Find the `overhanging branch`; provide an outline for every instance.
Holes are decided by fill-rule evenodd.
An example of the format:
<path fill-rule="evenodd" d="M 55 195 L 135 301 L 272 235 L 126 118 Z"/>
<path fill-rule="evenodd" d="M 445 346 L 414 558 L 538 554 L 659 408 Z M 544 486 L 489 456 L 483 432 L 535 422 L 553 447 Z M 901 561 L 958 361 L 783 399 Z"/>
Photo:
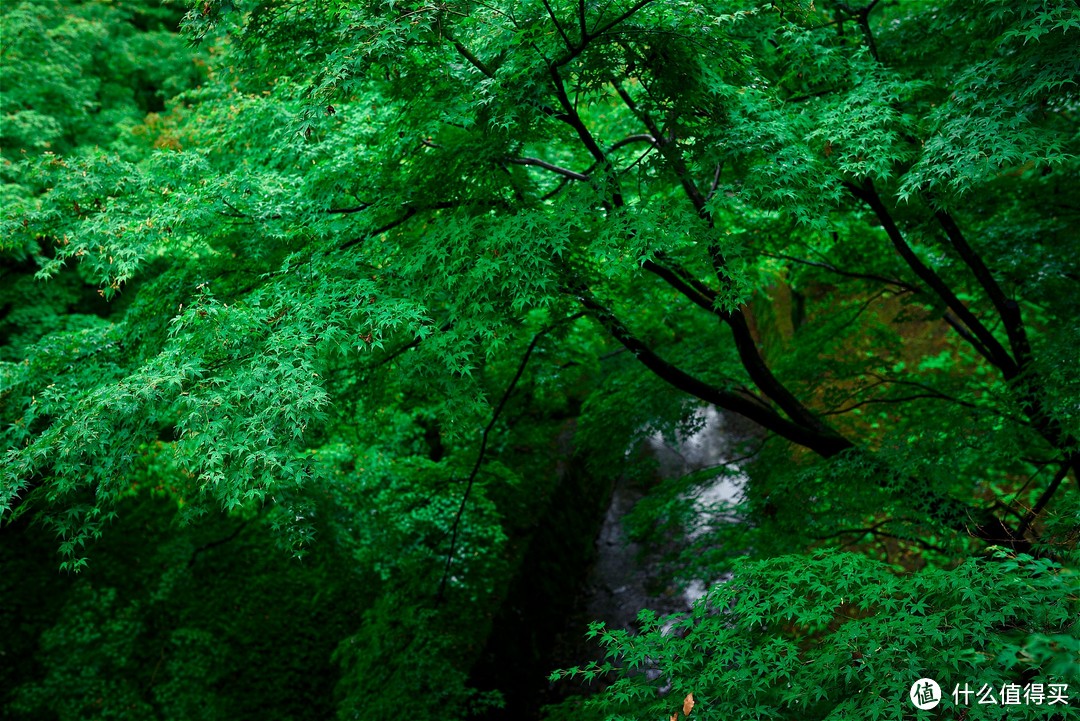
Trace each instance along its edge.
<path fill-rule="evenodd" d="M 579 283 L 572 291 L 583 305 L 608 333 L 627 349 L 645 366 L 667 383 L 699 399 L 744 416 L 765 428 L 799 445 L 806 447 L 827 458 L 854 447 L 851 442 L 835 434 L 824 433 L 788 420 L 750 395 L 746 395 L 716 387 L 693 376 L 663 359 L 631 332 L 610 310 L 600 303 L 584 285 Z"/>
<path fill-rule="evenodd" d="M 556 328 L 581 317 L 585 314 L 579 312 L 549 325 L 537 332 L 524 353 L 514 376 L 508 385 L 493 412 L 491 419 L 482 432 L 480 445 L 475 462 L 467 479 L 466 487 L 452 524 L 451 541 L 435 602 L 437 606 L 442 602 L 456 546 L 461 521 L 478 473 L 485 457 L 489 436 L 522 376 L 533 351 L 541 338 Z"/>
<path fill-rule="evenodd" d="M 574 180 L 583 181 L 589 181 L 589 176 L 548 162 L 537 158 L 526 157 L 524 158 L 509 158 L 506 162 L 514 165 L 539 167 L 559 174 Z"/>
<path fill-rule="evenodd" d="M 985 263 L 969 244 L 952 216 L 943 210 L 938 210 L 934 214 L 954 249 L 969 268 L 989 298 L 1004 326 L 1016 364 L 1022 369 L 1030 360 L 1031 350 L 1018 303 L 1007 297 Z"/>
<path fill-rule="evenodd" d="M 1002 345 L 976 316 L 962 303 L 937 273 L 923 262 L 909 245 L 870 180 L 866 179 L 861 186 L 851 182 L 845 182 L 845 187 L 857 198 L 868 205 L 878 219 L 897 252 L 921 281 L 926 284 L 969 330 L 985 351 L 989 360 L 1002 372 L 1006 379 L 1015 378 L 1018 373 L 1017 365 Z"/>

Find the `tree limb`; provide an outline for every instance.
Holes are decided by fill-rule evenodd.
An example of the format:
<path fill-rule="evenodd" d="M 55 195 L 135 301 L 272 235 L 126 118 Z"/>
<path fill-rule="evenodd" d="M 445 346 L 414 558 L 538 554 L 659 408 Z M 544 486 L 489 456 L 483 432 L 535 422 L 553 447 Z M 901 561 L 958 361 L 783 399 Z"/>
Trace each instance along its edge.
<path fill-rule="evenodd" d="M 578 284 L 572 291 L 607 332 L 625 347 L 644 365 L 663 380 L 675 387 L 695 397 L 746 417 L 767 429 L 799 445 L 806 447 L 827 458 L 854 447 L 851 442 L 837 435 L 822 433 L 815 429 L 805 427 L 783 417 L 760 402 L 734 392 L 722 389 L 700 380 L 662 359 L 650 348 L 633 334 L 611 311 L 601 304 L 583 284 Z"/>
<path fill-rule="evenodd" d="M 793 393 L 776 378 L 760 353 L 741 309 L 727 310 L 718 307 L 717 294 L 680 267 L 678 271 L 654 261 L 646 261 L 642 266 L 662 278 L 699 306 L 715 315 L 729 326 L 742 364 L 753 382 L 769 399 L 773 401 L 795 422 L 822 435 L 837 435 L 826 424 L 795 397 Z"/>
<path fill-rule="evenodd" d="M 1072 467 L 1079 459 L 1075 456 L 1069 456 L 1065 460 L 1045 490 L 1020 525 L 1016 535 L 1021 538 L 1034 521 L 1044 509 L 1056 492 Z"/>
<path fill-rule="evenodd" d="M 961 302 L 936 272 L 922 262 L 907 243 L 897 225 L 875 189 L 871 180 L 867 178 L 861 186 L 845 181 L 845 187 L 857 198 L 867 204 L 877 217 L 897 252 L 912 270 L 963 323 L 978 340 L 988 354 L 988 358 L 1008 380 L 1014 378 L 1018 372 L 1016 364 L 1001 344 L 978 318 Z"/>
<path fill-rule="evenodd" d="M 656 147 L 657 145 L 657 140 L 653 135 L 645 133 L 643 134 L 634 134 L 622 139 L 609 147 L 608 152 L 612 152 L 620 148 L 635 142 L 645 142 Z"/>
<path fill-rule="evenodd" d="M 584 174 L 573 171 L 537 158 L 526 157 L 524 158 L 510 158 L 506 161 L 511 164 L 525 166 L 533 166 L 543 168 L 559 174 L 574 180 L 585 181 L 589 181 L 589 176 Z"/>
<path fill-rule="evenodd" d="M 1022 369 L 1030 362 L 1031 350 L 1018 303 L 1007 297 L 985 263 L 969 244 L 952 216 L 943 210 L 937 210 L 934 214 L 953 247 L 984 289 L 1002 321 L 1017 365 Z"/>
<path fill-rule="evenodd" d="M 565 114 L 560 117 L 576 131 L 582 143 L 588 151 L 601 166 L 609 165 L 605 155 L 590 132 L 581 119 L 566 93 L 562 78 L 555 64 L 549 66 L 549 72 L 557 98 Z"/>
<path fill-rule="evenodd" d="M 843 408 L 822 412 L 823 416 L 844 414 L 862 406 L 873 404 L 880 404 L 898 403 L 921 399 L 932 399 L 943 400 L 956 403 L 963 406 L 971 408 L 978 407 L 968 402 L 959 401 L 943 394 L 931 393 L 923 393 L 899 397 L 883 398 L 873 398 L 864 400 Z"/>
<path fill-rule="evenodd" d="M 456 546 L 461 521 L 478 473 L 485 457 L 489 436 L 522 376 L 533 351 L 541 338 L 550 331 L 566 323 L 571 322 L 583 316 L 584 312 L 579 312 L 548 325 L 536 333 L 526 350 L 511 381 L 506 388 L 499 402 L 495 408 L 491 419 L 482 432 L 480 445 L 475 462 L 467 479 L 465 490 L 452 524 L 451 541 L 444 568 L 436 596 L 435 605 L 439 606 L 444 598 L 446 585 Z"/>
<path fill-rule="evenodd" d="M 762 253 L 766 257 L 787 260 L 799 264 L 823 269 L 835 274 L 856 279 L 871 280 L 893 286 L 916 293 L 921 293 L 921 289 L 903 281 L 874 274 L 843 270 L 827 263 L 809 260 L 778 253 Z"/>
<path fill-rule="evenodd" d="M 574 47 L 567 34 L 558 20 L 548 0 L 541 0 L 548 14 L 559 34 L 565 42 L 568 50 L 572 51 Z"/>
<path fill-rule="evenodd" d="M 445 38 L 449 40 L 459 55 L 480 71 L 484 75 L 490 79 L 494 79 L 494 72 L 463 44 L 455 38 L 447 27 L 444 27 L 440 19 L 438 22 L 440 31 Z"/>

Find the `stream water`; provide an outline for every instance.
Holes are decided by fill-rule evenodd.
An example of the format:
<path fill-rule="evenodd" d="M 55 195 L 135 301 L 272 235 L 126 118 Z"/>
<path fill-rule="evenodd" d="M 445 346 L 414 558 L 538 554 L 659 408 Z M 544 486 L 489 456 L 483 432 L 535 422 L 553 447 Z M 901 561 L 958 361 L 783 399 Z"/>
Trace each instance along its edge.
<path fill-rule="evenodd" d="M 634 629 L 638 612 L 645 607 L 664 615 L 683 613 L 718 579 L 697 579 L 682 587 L 665 581 L 660 560 L 666 549 L 645 547 L 629 538 L 623 524 L 627 514 L 649 489 L 622 477 L 612 484 L 597 481 L 578 459 L 561 464 L 559 487 L 550 503 L 543 527 L 537 530 L 503 604 L 481 658 L 473 670 L 471 681 L 479 689 L 499 689 L 505 700 L 504 709 L 490 709 L 476 717 L 485 721 L 528 721 L 543 718 L 543 707 L 589 691 L 569 682 L 550 684 L 546 678 L 553 669 L 580 666 L 603 659 L 602 649 L 584 636 L 591 621 L 603 621 L 608 628 Z M 728 464 L 743 441 L 756 435 L 755 429 L 710 407 L 699 410 L 695 432 L 666 441 L 659 434 L 648 438 L 643 450 L 657 461 L 657 481 Z M 738 473 L 718 473 L 696 489 L 692 499 L 704 524 L 684 530 L 687 537 L 706 531 L 708 524 L 730 521 L 712 513 L 714 505 L 737 498 L 743 477 Z"/>
<path fill-rule="evenodd" d="M 594 544 L 595 553 L 574 605 L 556 639 L 548 662 L 548 668 L 567 668 L 602 659 L 602 649 L 584 636 L 591 621 L 603 621 L 608 628 L 635 629 L 638 612 L 645 607 L 664 615 L 687 612 L 693 602 L 705 594 L 709 584 L 722 579 L 694 579 L 685 587 L 676 586 L 663 579 L 660 560 L 664 549 L 643 547 L 630 539 L 624 527 L 624 519 L 647 490 L 622 477 L 615 483 Z M 648 439 L 645 450 L 657 460 L 659 478 L 670 479 L 727 464 L 744 440 L 756 434 L 744 421 L 730 419 L 711 406 L 699 411 L 697 431 L 668 443 L 659 433 Z M 744 475 L 727 472 L 706 481 L 695 494 L 693 503 L 704 514 L 721 503 L 737 501 Z M 544 696 L 547 703 L 558 702 L 570 692 L 563 684 L 553 684 Z M 706 531 L 707 524 L 686 531 L 690 536 Z"/>

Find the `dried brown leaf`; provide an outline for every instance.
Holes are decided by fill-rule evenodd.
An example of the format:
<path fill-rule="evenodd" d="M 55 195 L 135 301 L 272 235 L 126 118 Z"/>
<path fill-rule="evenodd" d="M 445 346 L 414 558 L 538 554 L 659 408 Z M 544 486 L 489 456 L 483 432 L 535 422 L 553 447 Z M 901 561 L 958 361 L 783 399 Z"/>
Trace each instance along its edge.
<path fill-rule="evenodd" d="M 688 693 L 684 700 L 682 708 L 684 715 L 689 716 L 695 704 L 695 701 L 692 693 Z"/>

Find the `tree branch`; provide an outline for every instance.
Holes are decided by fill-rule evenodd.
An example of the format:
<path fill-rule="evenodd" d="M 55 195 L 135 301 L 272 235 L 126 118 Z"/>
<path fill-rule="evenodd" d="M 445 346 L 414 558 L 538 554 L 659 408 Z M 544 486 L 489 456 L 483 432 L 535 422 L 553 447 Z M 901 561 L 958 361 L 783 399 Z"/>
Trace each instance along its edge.
<path fill-rule="evenodd" d="M 371 207 L 369 203 L 361 203 L 360 205 L 346 208 L 328 209 L 326 212 L 330 214 L 351 214 L 363 211 Z"/>
<path fill-rule="evenodd" d="M 536 333 L 526 350 L 511 381 L 505 390 L 493 413 L 492 418 L 482 432 L 480 445 L 475 462 L 468 477 L 465 490 L 452 524 L 451 541 L 435 602 L 437 607 L 442 602 L 454 555 L 461 521 L 478 473 L 485 457 L 489 436 L 522 376 L 525 370 L 532 353 L 542 336 L 562 325 L 575 320 L 585 315 L 582 311 L 548 325 Z"/>
<path fill-rule="evenodd" d="M 714 175 L 707 198 L 707 200 L 712 198 L 715 194 L 719 186 L 723 164 L 722 162 L 717 162 L 715 166 Z"/>
<path fill-rule="evenodd" d="M 949 326 L 979 354 L 992 365 L 996 365 L 991 352 L 976 339 L 958 319 L 950 312 L 946 311 L 943 315 L 943 318 Z"/>
<path fill-rule="evenodd" d="M 569 49 L 567 53 L 553 62 L 551 67 L 555 68 L 564 66 L 572 61 L 582 53 L 590 41 L 602 35 L 631 17 L 654 0 L 639 0 L 632 7 L 611 21 L 589 32 L 582 32 L 582 38 L 578 45 Z M 597 21 L 599 23 L 603 13 Z"/>
<path fill-rule="evenodd" d="M 372 369 L 380 367 L 391 362 L 409 350 L 418 346 L 425 338 L 425 336 L 416 336 L 413 340 L 392 351 L 371 366 Z M 453 324 L 448 322 L 442 325 L 438 330 L 444 333 L 449 331 Z"/>
<path fill-rule="evenodd" d="M 664 157 L 671 165 L 685 193 L 700 216 L 707 219 L 711 228 L 712 220 L 705 210 L 706 200 L 692 179 L 686 166 L 681 153 L 673 138 L 665 137 L 660 128 L 647 112 L 641 110 L 633 99 L 615 78 L 611 77 L 609 81 L 631 113 L 641 121 L 653 139 L 654 144 Z"/>
<path fill-rule="evenodd" d="M 645 133 L 647 134 L 637 134 L 631 135 L 615 143 L 609 147 L 608 152 L 612 152 L 620 148 L 635 142 L 645 142 L 655 147 L 657 146 L 657 140 L 653 135 Z"/>
<path fill-rule="evenodd" d="M 824 540 L 850 534 L 869 535 L 914 543 L 926 549 L 945 553 L 946 549 L 938 545 L 933 544 L 916 537 L 904 536 L 883 531 L 878 530 L 881 526 L 892 521 L 887 520 L 866 528 L 845 529 L 829 534 L 812 537 L 817 540 Z M 845 544 L 845 547 L 852 545 L 857 541 L 852 541 L 852 544 Z"/>
<path fill-rule="evenodd" d="M 573 171 L 537 158 L 525 157 L 527 158 L 510 158 L 506 161 L 511 164 L 525 166 L 533 166 L 543 168 L 559 174 L 574 180 L 585 181 L 589 181 L 589 176 L 584 174 Z"/>
<path fill-rule="evenodd" d="M 1017 537 L 1022 538 L 1027 530 L 1044 509 L 1055 494 L 1071 468 L 1079 459 L 1075 456 L 1068 456 L 1046 489 L 1040 496 L 1036 503 L 1021 523 L 1016 533 Z"/>
<path fill-rule="evenodd" d="M 763 253 L 765 257 L 787 260 L 798 264 L 820 268 L 841 276 L 878 282 L 897 287 L 915 293 L 922 293 L 921 289 L 903 281 L 874 274 L 843 270 L 827 263 L 808 260 L 783 254 Z"/>
<path fill-rule="evenodd" d="M 788 419 L 758 401 L 704 382 L 662 359 L 643 342 L 632 334 L 612 312 L 597 301 L 582 283 L 570 290 L 609 334 L 627 349 L 644 365 L 657 376 L 674 387 L 692 396 L 722 408 L 742 415 L 788 441 L 804 447 L 827 459 L 848 451 L 859 450 L 855 444 L 830 429 L 814 416 L 813 425 L 807 426 Z M 968 532 L 971 523 L 978 523 L 973 535 L 993 543 L 1001 543 L 1016 547 L 1022 541 L 1002 521 L 991 513 L 968 505 L 930 487 L 926 478 L 908 477 L 900 479 L 905 498 L 917 497 L 916 506 L 934 521 L 957 531 Z M 881 486 L 886 486 L 898 476 L 871 454 L 865 454 L 868 462 L 875 468 Z"/>
<path fill-rule="evenodd" d="M 867 390 L 878 385 L 886 384 L 903 385 L 918 388 L 943 399 L 963 406 L 973 408 L 979 408 L 975 404 L 950 396 L 931 386 L 915 381 L 901 379 L 889 378 L 871 372 L 867 375 L 877 379 L 878 382 L 864 387 L 862 390 Z"/>
<path fill-rule="evenodd" d="M 548 0 L 542 0 L 544 6 L 547 12 L 558 32 L 566 44 L 568 50 L 573 51 L 574 47 L 567 34 L 558 20 Z"/>
<path fill-rule="evenodd" d="M 654 261 L 646 261 L 642 266 L 662 278 L 696 304 L 713 314 L 728 325 L 732 332 L 741 363 L 753 382 L 767 397 L 778 405 L 792 420 L 819 435 L 841 437 L 794 396 L 792 392 L 775 377 L 761 355 L 741 309 L 728 311 L 718 307 L 716 293 L 683 269 L 674 270 Z M 659 256 L 663 261 L 667 256 Z"/>
<path fill-rule="evenodd" d="M 459 55 L 480 71 L 484 75 L 490 79 L 494 79 L 495 76 L 493 71 L 465 46 L 453 36 L 448 28 L 444 27 L 440 18 L 438 21 L 439 28 L 445 38 L 449 40 Z"/>
<path fill-rule="evenodd" d="M 418 213 L 417 209 L 411 206 L 406 209 L 404 214 L 398 218 L 384 225 L 374 229 L 365 235 L 359 236 L 348 241 L 339 246 L 338 250 L 345 250 L 358 244 L 370 237 L 376 236 L 393 229 L 401 225 Z"/>
<path fill-rule="evenodd" d="M 824 434 L 786 419 L 760 402 L 734 392 L 719 388 L 700 380 L 662 359 L 643 342 L 631 333 L 621 321 L 608 309 L 598 302 L 587 288 L 580 284 L 571 290 L 602 326 L 643 364 L 664 381 L 695 397 L 744 416 L 773 432 L 799 445 L 806 447 L 827 458 L 854 447 L 851 442 L 834 434 Z"/>
<path fill-rule="evenodd" d="M 600 27 L 596 27 L 587 35 L 591 38 L 599 37 L 615 26 L 627 20 L 654 0 L 639 0 L 627 10 L 609 22 Z"/>
<path fill-rule="evenodd" d="M 866 178 L 862 186 L 849 182 L 844 184 L 854 196 L 868 205 L 878 219 L 897 252 L 913 271 L 941 300 L 973 334 L 988 354 L 988 358 L 1008 380 L 1014 378 L 1018 372 L 1017 366 L 1001 344 L 973 313 L 959 300 L 953 292 L 935 272 L 921 261 L 907 242 L 875 189 L 871 180 Z"/>
<path fill-rule="evenodd" d="M 952 216 L 943 210 L 938 210 L 934 214 L 953 247 L 984 289 L 997 312 L 1004 326 L 1016 364 L 1019 368 L 1023 368 L 1030 362 L 1031 350 L 1018 303 L 1007 297 L 980 256 L 971 248 Z"/>
<path fill-rule="evenodd" d="M 205 543 L 194 550 L 188 561 L 187 566 L 192 567 L 200 554 L 210 549 L 224 545 L 236 539 L 249 523 L 251 519 L 246 519 L 239 524 L 230 534 L 223 538 Z"/>
<path fill-rule="evenodd" d="M 968 402 L 959 401 L 943 394 L 931 393 L 923 393 L 906 396 L 887 398 L 873 398 L 864 400 L 847 407 L 823 412 L 823 416 L 844 414 L 862 406 L 873 404 L 880 404 L 898 403 L 921 399 L 935 399 L 958 403 L 960 405 L 971 408 L 978 407 Z"/>
<path fill-rule="evenodd" d="M 358 244 L 371 237 L 376 236 L 400 226 L 419 213 L 437 210 L 444 210 L 470 206 L 490 207 L 507 206 L 506 200 L 498 199 L 467 199 L 458 201 L 439 201 L 420 207 L 407 205 L 405 213 L 397 218 L 369 231 L 365 234 L 349 240 L 338 246 L 338 250 L 344 250 Z"/>
<path fill-rule="evenodd" d="M 550 65 L 549 71 L 557 98 L 564 112 L 562 119 L 573 128 L 588 151 L 601 166 L 608 166 L 609 164 L 605 155 L 586 126 L 581 119 L 566 93 L 563 81 L 556 65 Z"/>

